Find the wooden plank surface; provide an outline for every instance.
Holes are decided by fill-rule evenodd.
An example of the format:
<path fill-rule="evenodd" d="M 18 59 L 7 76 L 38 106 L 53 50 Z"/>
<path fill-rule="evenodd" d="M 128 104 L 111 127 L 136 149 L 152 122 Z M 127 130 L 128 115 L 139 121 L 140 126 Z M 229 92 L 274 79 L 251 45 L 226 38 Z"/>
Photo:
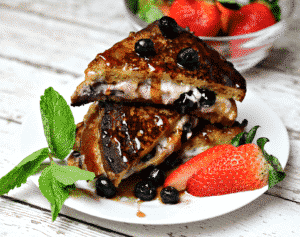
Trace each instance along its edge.
<path fill-rule="evenodd" d="M 0 236 L 21 236 L 26 234 L 33 236 L 54 236 L 58 235 L 69 236 L 160 236 L 164 237 L 209 236 L 300 236 L 298 216 L 300 212 L 300 162 L 299 158 L 300 150 L 300 50 L 298 40 L 300 35 L 299 28 L 299 15 L 294 15 L 295 20 L 290 26 L 286 37 L 279 39 L 269 57 L 252 71 L 244 74 L 247 79 L 248 87 L 254 90 L 279 116 L 288 130 L 291 144 L 289 160 L 286 168 L 287 178 L 258 199 L 242 208 L 225 215 L 204 221 L 180 225 L 158 226 L 135 225 L 113 222 L 84 214 L 64 206 L 57 222 L 51 223 L 49 204 L 34 185 L 29 181 L 21 187 L 0 198 Z M 122 1 L 98 0 L 70 0 L 66 1 L 46 0 L 0 0 L 0 156 L 0 177 L 16 165 L 20 144 L 20 132 L 29 107 L 43 85 L 51 83 L 65 85 L 76 80 L 80 82 L 83 78 L 83 71 L 98 52 L 127 36 L 132 28 L 123 11 Z M 30 194 L 27 190 L 34 190 Z"/>

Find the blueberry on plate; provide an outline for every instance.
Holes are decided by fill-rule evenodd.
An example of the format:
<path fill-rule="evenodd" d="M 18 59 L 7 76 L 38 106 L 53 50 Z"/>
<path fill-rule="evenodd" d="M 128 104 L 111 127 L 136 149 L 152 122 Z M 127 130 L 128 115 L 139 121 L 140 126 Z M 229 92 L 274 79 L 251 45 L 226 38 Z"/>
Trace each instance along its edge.
<path fill-rule="evenodd" d="M 156 196 L 157 192 L 157 190 L 155 186 L 152 182 L 153 181 L 148 180 L 144 180 L 137 183 L 134 189 L 134 193 L 136 197 L 143 201 L 149 201 L 153 200 Z"/>
<path fill-rule="evenodd" d="M 97 179 L 96 184 L 96 191 L 97 195 L 103 197 L 108 198 L 112 198 L 116 195 L 117 191 L 115 186 L 113 184 L 108 178 L 104 176 L 101 176 Z"/>
<path fill-rule="evenodd" d="M 179 193 L 177 189 L 173 187 L 169 186 L 164 188 L 163 188 L 160 193 L 162 202 L 166 204 L 177 204 L 179 201 Z"/>

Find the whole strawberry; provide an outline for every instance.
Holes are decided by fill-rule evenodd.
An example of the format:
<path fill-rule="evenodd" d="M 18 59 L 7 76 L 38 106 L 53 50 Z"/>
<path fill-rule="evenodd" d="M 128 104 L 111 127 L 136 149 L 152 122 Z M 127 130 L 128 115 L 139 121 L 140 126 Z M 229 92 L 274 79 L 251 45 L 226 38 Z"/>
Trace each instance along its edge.
<path fill-rule="evenodd" d="M 171 7 L 169 12 L 169 16 L 175 19 L 179 26 L 183 27 L 183 28 L 187 27 L 197 36 L 216 36 L 221 26 L 221 20 L 220 13 L 216 5 L 215 0 L 175 0 Z"/>
<path fill-rule="evenodd" d="M 208 196 L 214 196 L 227 194 L 258 189 L 264 187 L 269 183 L 269 189 L 277 183 L 281 181 L 286 176 L 278 160 L 274 157 L 267 154 L 264 150 L 264 146 L 268 140 L 267 138 L 261 138 L 256 141 L 258 145 L 251 143 L 245 144 L 238 147 L 232 145 L 226 149 L 222 155 L 218 159 L 214 159 L 208 166 L 202 168 L 187 181 L 187 192 L 192 195 L 201 197 Z"/>
<path fill-rule="evenodd" d="M 195 0 L 175 0 L 172 4 L 169 10 L 169 14 L 167 15 L 176 20 L 178 25 L 184 28 L 189 27 L 189 24 L 195 19 L 196 9 L 196 4 Z"/>
<path fill-rule="evenodd" d="M 216 36 L 219 31 L 221 27 L 221 15 L 219 10 L 217 7 L 215 0 L 197 0 L 196 3 L 196 10 L 195 19 L 191 22 L 189 27 L 192 32 L 197 36 L 209 36 L 213 37 Z"/>
<path fill-rule="evenodd" d="M 276 6 L 274 2 L 272 4 L 267 0 L 256 0 L 256 1 L 244 6 L 239 10 L 235 12 L 231 19 L 229 29 L 229 35 L 232 36 L 247 34 L 255 32 L 266 28 L 276 23 L 276 19 L 272 10 L 277 9 L 278 12 L 278 7 L 274 7 Z"/>

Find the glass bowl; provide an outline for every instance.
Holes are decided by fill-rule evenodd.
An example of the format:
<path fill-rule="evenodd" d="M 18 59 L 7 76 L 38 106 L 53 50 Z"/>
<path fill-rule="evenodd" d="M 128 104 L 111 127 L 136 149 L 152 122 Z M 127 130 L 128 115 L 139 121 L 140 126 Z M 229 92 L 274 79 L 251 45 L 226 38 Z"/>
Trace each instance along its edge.
<path fill-rule="evenodd" d="M 215 49 L 221 54 L 229 61 L 233 63 L 236 69 L 241 72 L 245 71 L 249 69 L 257 64 L 265 58 L 266 58 L 275 40 L 282 36 L 287 28 L 288 22 L 290 17 L 292 17 L 295 6 L 294 0 L 279 0 L 279 5 L 281 9 L 281 20 L 275 24 L 262 30 L 253 33 L 242 35 L 236 36 L 214 37 L 199 37 Z M 133 27 L 136 31 L 140 30 L 149 24 L 142 20 L 135 14 L 131 11 L 129 5 L 131 0 L 124 0 L 124 4 L 128 18 L 129 18 Z"/>

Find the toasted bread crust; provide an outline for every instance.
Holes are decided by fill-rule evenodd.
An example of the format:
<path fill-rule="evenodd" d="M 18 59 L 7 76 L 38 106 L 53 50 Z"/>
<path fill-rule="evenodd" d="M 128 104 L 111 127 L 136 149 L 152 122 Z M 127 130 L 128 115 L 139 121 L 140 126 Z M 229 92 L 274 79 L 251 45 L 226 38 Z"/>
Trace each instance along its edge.
<path fill-rule="evenodd" d="M 85 71 L 85 80 L 78 86 L 71 99 L 72 105 L 76 106 L 87 103 L 92 101 L 104 99 L 103 95 L 93 93 L 99 84 L 116 84 L 121 81 L 130 80 L 135 84 L 141 83 L 147 79 L 162 81 L 171 81 L 179 85 L 190 85 L 196 87 L 202 87 L 213 90 L 219 95 L 225 98 L 232 98 L 238 101 L 243 101 L 246 91 L 246 82 L 239 72 L 235 70 L 232 64 L 228 62 L 216 51 L 208 46 L 202 40 L 185 30 L 181 29 L 179 36 L 174 39 L 168 39 L 163 36 L 158 25 L 158 21 L 156 21 L 137 33 L 130 33 L 129 37 L 123 40 L 104 52 L 97 55 L 95 59 L 90 63 Z M 198 52 L 200 64 L 199 69 L 190 71 L 178 66 L 176 59 L 180 50 L 190 47 Z M 156 55 L 147 59 L 138 56 L 135 51 L 135 44 L 139 39 L 150 38 L 154 43 Z M 155 103 L 160 103 L 155 98 L 150 102 Z"/>
<path fill-rule="evenodd" d="M 138 163 L 143 156 L 149 153 L 160 140 L 162 136 L 164 136 L 171 132 L 176 123 L 181 117 L 176 111 L 164 109 L 160 109 L 149 106 L 143 106 L 139 107 L 114 104 L 110 103 L 102 104 L 95 102 L 90 106 L 88 113 L 84 116 L 84 121 L 77 125 L 75 143 L 73 149 L 80 152 L 83 159 L 81 168 L 85 168 L 89 171 L 93 172 L 98 176 L 106 174 L 113 182 L 117 186 L 121 180 L 134 165 Z M 75 160 L 79 160 L 73 158 L 67 163 L 74 165 Z"/>

